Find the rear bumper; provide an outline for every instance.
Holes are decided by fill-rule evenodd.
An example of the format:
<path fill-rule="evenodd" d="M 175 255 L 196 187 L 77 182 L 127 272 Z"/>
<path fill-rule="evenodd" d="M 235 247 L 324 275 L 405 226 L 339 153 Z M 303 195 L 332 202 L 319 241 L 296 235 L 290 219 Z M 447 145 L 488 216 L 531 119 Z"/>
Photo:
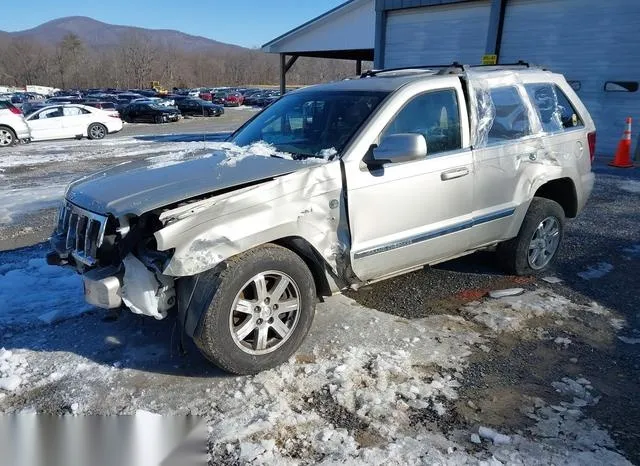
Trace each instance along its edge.
<path fill-rule="evenodd" d="M 23 125 L 16 125 L 16 127 L 12 127 L 16 134 L 16 137 L 20 140 L 30 139 L 31 135 L 29 127 L 25 124 Z"/>

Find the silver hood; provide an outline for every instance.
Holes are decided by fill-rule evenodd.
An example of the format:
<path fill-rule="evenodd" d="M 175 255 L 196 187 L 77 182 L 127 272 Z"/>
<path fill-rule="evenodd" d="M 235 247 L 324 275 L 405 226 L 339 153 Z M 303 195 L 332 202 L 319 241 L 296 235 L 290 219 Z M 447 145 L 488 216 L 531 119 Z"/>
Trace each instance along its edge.
<path fill-rule="evenodd" d="M 183 160 L 164 160 L 160 157 L 125 163 L 80 179 L 74 182 L 68 187 L 66 199 L 81 207 L 96 213 L 113 215 L 117 217 L 127 214 L 141 215 L 146 212 L 186 199 L 290 173 L 309 166 L 308 162 L 290 160 L 274 157 L 252 155 L 236 159 L 228 158 L 224 151 L 215 151 L 205 156 L 194 157 Z"/>

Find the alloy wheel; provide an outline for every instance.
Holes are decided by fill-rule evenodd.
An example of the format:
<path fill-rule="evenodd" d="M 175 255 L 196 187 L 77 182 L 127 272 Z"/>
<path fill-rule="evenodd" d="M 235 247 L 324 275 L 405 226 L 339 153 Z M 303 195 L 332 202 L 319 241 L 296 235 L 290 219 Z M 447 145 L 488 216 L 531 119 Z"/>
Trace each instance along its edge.
<path fill-rule="evenodd" d="M 284 344 L 291 336 L 299 321 L 301 301 L 298 286 L 288 275 L 278 271 L 267 271 L 256 275 L 247 282 L 235 297 L 229 319 L 230 330 L 234 343 L 244 352 L 254 355 L 261 355 L 273 352 Z"/>
<path fill-rule="evenodd" d="M 534 232 L 529 245 L 528 256 L 528 262 L 530 267 L 535 270 L 539 270 L 545 268 L 553 258 L 558 248 L 560 240 L 560 226 L 558 220 L 554 217 L 550 216 L 541 221 Z"/>

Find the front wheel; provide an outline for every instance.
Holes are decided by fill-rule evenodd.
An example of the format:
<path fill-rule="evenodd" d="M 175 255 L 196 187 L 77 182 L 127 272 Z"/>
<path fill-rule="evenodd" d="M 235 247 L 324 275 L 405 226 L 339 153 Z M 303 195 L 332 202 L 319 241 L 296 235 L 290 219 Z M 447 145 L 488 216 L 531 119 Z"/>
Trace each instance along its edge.
<path fill-rule="evenodd" d="M 88 138 L 93 140 L 97 140 L 102 139 L 107 135 L 108 131 L 106 127 L 102 124 L 98 123 L 94 123 L 89 126 L 88 131 Z"/>
<path fill-rule="evenodd" d="M 299 347 L 308 333 L 315 313 L 316 293 L 312 274 L 302 259 L 291 251 L 280 246 L 269 244 L 246 252 L 227 261 L 227 267 L 215 277 L 211 286 L 215 289 L 212 301 L 204 315 L 200 335 L 194 341 L 206 358 L 226 371 L 236 374 L 253 374 L 276 366 L 286 361 Z"/>
<path fill-rule="evenodd" d="M 563 209 L 557 202 L 548 199 L 535 197 L 531 203 L 524 219 L 517 237 L 499 245 L 497 252 L 502 263 L 508 272 L 518 275 L 528 275 L 538 273 L 547 269 L 556 258 L 564 234 L 565 216 Z"/>

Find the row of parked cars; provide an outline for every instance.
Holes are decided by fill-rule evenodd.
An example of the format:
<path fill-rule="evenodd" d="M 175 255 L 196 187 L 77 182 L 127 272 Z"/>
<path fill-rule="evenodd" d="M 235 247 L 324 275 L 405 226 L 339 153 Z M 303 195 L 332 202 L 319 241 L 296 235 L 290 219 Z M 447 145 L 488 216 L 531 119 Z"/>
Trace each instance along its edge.
<path fill-rule="evenodd" d="M 52 96 L 47 97 L 31 93 L 0 94 L 0 147 L 10 146 L 21 140 L 35 141 L 75 137 L 80 138 L 100 139 L 110 133 L 121 131 L 124 122 L 133 123 L 143 122 L 160 124 L 178 121 L 185 116 L 219 117 L 225 113 L 225 107 L 248 105 L 266 107 L 280 97 L 280 92 L 273 90 L 238 88 L 200 88 L 196 89 L 176 89 L 170 94 L 161 94 L 151 89 L 137 89 L 127 90 L 105 89 L 72 90 L 58 91 Z"/>

